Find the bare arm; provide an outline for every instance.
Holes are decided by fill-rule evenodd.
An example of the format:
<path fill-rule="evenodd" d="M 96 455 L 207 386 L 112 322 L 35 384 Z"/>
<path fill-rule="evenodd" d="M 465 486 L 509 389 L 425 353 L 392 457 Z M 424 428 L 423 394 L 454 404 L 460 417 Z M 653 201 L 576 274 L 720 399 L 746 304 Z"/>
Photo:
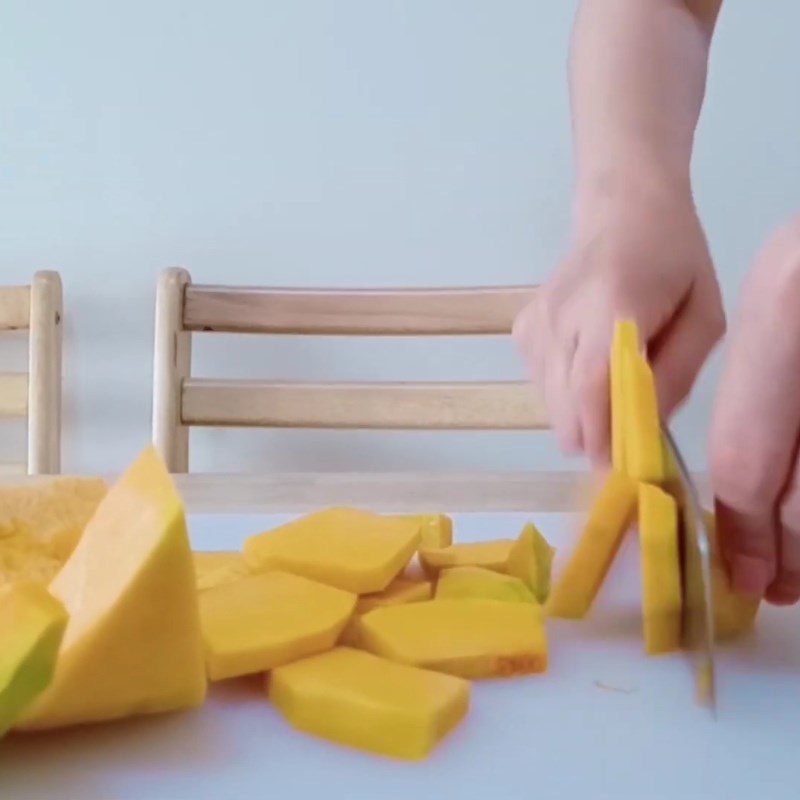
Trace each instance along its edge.
<path fill-rule="evenodd" d="M 575 21 L 570 71 L 577 178 L 570 250 L 531 305 L 519 318 L 514 329 L 534 381 L 544 385 L 545 399 L 562 448 L 570 452 L 585 452 L 597 463 L 607 462 L 609 449 L 608 354 L 614 320 L 625 316 L 636 319 L 653 361 L 662 413 L 668 415 L 684 400 L 708 354 L 724 331 L 724 313 L 711 259 L 691 195 L 690 164 L 694 134 L 704 95 L 709 47 L 721 0 L 583 0 Z"/>
<path fill-rule="evenodd" d="M 689 169 L 694 133 L 704 97 L 708 55 L 713 30 L 722 0 L 583 0 L 574 27 L 570 75 L 579 197 L 614 191 L 620 184 L 646 182 L 644 189 L 662 187 L 689 192 Z"/>

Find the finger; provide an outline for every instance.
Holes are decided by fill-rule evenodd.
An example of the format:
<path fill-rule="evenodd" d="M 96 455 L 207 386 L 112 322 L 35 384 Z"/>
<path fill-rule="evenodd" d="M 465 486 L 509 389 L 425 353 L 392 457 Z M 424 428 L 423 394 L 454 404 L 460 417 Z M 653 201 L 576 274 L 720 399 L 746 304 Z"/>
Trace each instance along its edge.
<path fill-rule="evenodd" d="M 512 328 L 512 337 L 523 356 L 527 358 L 534 340 L 533 333 L 537 320 L 540 315 L 540 297 L 543 290 L 539 290 L 529 302 L 515 317 Z"/>
<path fill-rule="evenodd" d="M 545 355 L 548 346 L 547 339 L 547 330 L 544 319 L 542 298 L 544 290 L 539 290 L 531 301 L 515 319 L 512 331 L 512 335 L 519 350 L 523 357 L 526 370 L 532 383 L 542 389 L 544 383 Z"/>
<path fill-rule="evenodd" d="M 600 468 L 607 466 L 610 460 L 610 396 L 609 355 L 611 336 L 611 327 L 609 322 L 604 325 L 596 324 L 591 328 L 581 332 L 573 359 L 570 378 L 571 394 L 575 399 L 584 450 L 594 466 Z"/>
<path fill-rule="evenodd" d="M 568 454 L 578 454 L 582 449 L 582 440 L 579 423 L 573 410 L 574 406 L 569 391 L 568 377 L 574 350 L 571 337 L 558 330 L 559 319 L 554 314 L 548 314 L 548 297 L 545 289 L 540 289 L 529 304 L 517 317 L 513 325 L 512 335 L 523 355 L 530 380 L 542 389 L 551 425 L 556 435 L 561 449 Z"/>
<path fill-rule="evenodd" d="M 766 598 L 773 603 L 781 605 L 795 604 L 800 598 L 800 461 L 795 457 L 793 473 L 787 488 L 780 502 L 779 521 L 778 558 L 777 573 L 766 594 Z"/>
<path fill-rule="evenodd" d="M 763 593 L 776 576 L 778 527 L 777 500 L 787 485 L 800 423 L 800 320 L 796 312 L 800 297 L 797 286 L 785 281 L 787 250 L 772 244 L 761 255 L 745 288 L 739 327 L 732 341 L 715 408 L 711 436 L 711 463 L 712 479 L 720 511 L 720 533 L 735 588 L 752 593 Z"/>
<path fill-rule="evenodd" d="M 716 501 L 716 513 L 717 527 L 723 557 L 728 567 L 732 586 L 737 592 L 759 596 L 763 595 L 775 576 L 777 555 L 776 548 L 777 526 L 773 508 L 768 508 L 763 511 L 750 513 L 737 510 L 718 497 Z"/>
<path fill-rule="evenodd" d="M 709 275 L 700 279 L 688 296 L 684 304 L 660 335 L 651 353 L 660 411 L 667 420 L 689 394 L 699 373 L 712 350 L 725 333 L 725 319 L 718 287 L 714 278 Z"/>
<path fill-rule="evenodd" d="M 579 417 L 576 412 L 569 381 L 575 349 L 575 341 L 573 337 L 556 337 L 551 335 L 548 341 L 549 345 L 545 358 L 545 401 L 551 421 L 561 449 L 568 455 L 576 455 L 583 451 L 583 440 Z"/>

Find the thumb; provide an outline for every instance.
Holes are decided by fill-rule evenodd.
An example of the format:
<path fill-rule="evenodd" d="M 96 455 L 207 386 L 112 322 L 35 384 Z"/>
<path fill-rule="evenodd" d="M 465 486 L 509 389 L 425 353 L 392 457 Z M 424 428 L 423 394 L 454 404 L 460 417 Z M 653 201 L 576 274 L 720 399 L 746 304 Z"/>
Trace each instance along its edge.
<path fill-rule="evenodd" d="M 713 276 L 707 276 L 694 285 L 685 302 L 668 325 L 657 337 L 657 344 L 651 352 L 651 358 L 661 413 L 667 419 L 689 394 L 697 376 L 711 351 L 725 333 L 725 318 L 718 287 Z"/>

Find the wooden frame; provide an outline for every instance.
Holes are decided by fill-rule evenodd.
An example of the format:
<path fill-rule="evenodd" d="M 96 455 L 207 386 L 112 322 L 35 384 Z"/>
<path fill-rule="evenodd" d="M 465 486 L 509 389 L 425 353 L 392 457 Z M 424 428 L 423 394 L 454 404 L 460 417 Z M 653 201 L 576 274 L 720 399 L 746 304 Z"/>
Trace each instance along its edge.
<path fill-rule="evenodd" d="M 196 379 L 191 376 L 191 334 L 201 332 L 313 335 L 401 336 L 508 335 L 517 314 L 532 297 L 533 287 L 493 287 L 456 289 L 352 290 L 307 290 L 193 285 L 187 270 L 175 268 L 164 271 L 158 284 L 156 304 L 153 415 L 153 440 L 172 472 L 188 472 L 190 426 L 215 426 L 372 429 L 539 429 L 548 427 L 544 408 L 526 382 L 409 383 L 293 383 Z"/>
<path fill-rule="evenodd" d="M 27 464 L 20 468 L 30 474 L 51 474 L 60 472 L 62 335 L 63 302 L 61 281 L 58 273 L 50 271 L 36 272 L 30 286 L 0 287 L 0 331 L 27 330 L 29 343 L 28 374 L 0 374 L 0 416 L 27 417 Z"/>

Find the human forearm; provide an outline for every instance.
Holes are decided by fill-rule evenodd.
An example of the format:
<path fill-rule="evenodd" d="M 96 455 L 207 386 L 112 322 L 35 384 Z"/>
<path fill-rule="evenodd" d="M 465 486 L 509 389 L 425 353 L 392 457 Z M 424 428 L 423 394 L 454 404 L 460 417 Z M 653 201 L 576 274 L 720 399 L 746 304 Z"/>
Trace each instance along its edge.
<path fill-rule="evenodd" d="M 711 34 L 721 0 L 583 0 L 575 25 L 571 77 L 578 181 L 572 239 L 563 258 L 513 328 L 533 380 L 540 384 L 555 432 L 564 451 L 587 453 L 597 464 L 609 462 L 608 358 L 615 319 L 635 319 L 653 365 L 661 413 L 667 418 L 688 394 L 705 359 L 724 331 L 724 312 L 710 254 L 691 194 L 689 170 L 694 132 L 703 99 Z"/>
<path fill-rule="evenodd" d="M 694 134 L 704 95 L 709 47 L 720 0 L 583 0 L 574 27 L 570 73 L 579 208 L 582 198 L 601 196 L 629 187 L 639 192 L 666 190 L 689 191 L 689 170 Z"/>

